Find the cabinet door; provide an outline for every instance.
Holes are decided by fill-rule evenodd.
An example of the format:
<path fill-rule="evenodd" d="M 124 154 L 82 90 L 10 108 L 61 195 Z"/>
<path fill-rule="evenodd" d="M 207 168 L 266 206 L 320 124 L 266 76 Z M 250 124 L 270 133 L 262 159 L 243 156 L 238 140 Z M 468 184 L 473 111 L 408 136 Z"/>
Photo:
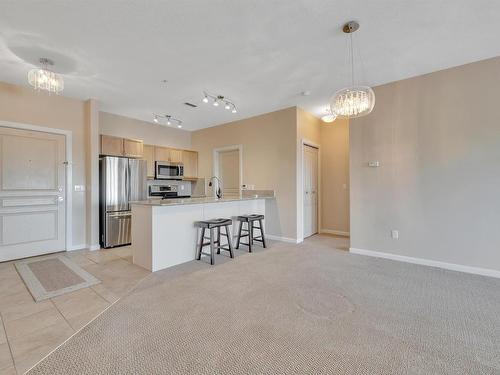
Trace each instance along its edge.
<path fill-rule="evenodd" d="M 170 161 L 170 149 L 163 147 L 155 146 L 154 151 L 154 156 L 155 154 L 154 160 L 157 161 L 166 161 L 166 162 Z"/>
<path fill-rule="evenodd" d="M 143 157 L 143 141 L 139 140 L 125 139 L 123 140 L 124 150 L 124 156 L 130 157 L 141 158 Z"/>
<path fill-rule="evenodd" d="M 155 168 L 154 164 L 155 160 L 155 154 L 154 156 L 155 150 L 155 146 L 151 145 L 143 145 L 143 157 L 147 162 L 147 177 L 150 178 L 154 178 L 155 172 Z"/>
<path fill-rule="evenodd" d="M 182 153 L 182 159 L 184 166 L 184 178 L 189 179 L 193 179 L 198 177 L 198 152 L 194 151 L 183 150 Z"/>
<path fill-rule="evenodd" d="M 182 150 L 172 149 L 170 149 L 170 156 L 169 161 L 172 162 L 179 163 L 183 161 L 182 158 Z"/>
<path fill-rule="evenodd" d="M 101 135 L 101 149 L 100 153 L 103 155 L 118 156 L 123 156 L 124 151 L 123 146 L 123 138 L 116 137 L 105 135 Z"/>

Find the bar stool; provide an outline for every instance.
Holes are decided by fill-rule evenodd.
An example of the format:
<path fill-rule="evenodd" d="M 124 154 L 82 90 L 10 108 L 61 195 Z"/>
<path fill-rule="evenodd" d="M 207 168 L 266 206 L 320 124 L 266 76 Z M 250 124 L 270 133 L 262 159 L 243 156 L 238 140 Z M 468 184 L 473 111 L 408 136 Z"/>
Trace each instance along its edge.
<path fill-rule="evenodd" d="M 210 255 L 210 262 L 212 266 L 215 262 L 215 250 L 217 250 L 217 254 L 220 254 L 220 249 L 229 251 L 231 259 L 235 257 L 234 256 L 229 226 L 232 225 L 232 219 L 220 218 L 217 219 L 205 220 L 195 222 L 195 226 L 202 229 L 201 230 L 200 242 L 197 244 L 196 259 L 200 260 L 202 255 Z M 226 237 L 228 242 L 228 246 L 221 246 L 221 235 Z M 210 245 L 210 254 L 203 253 L 203 247 L 205 247 Z M 207 228 L 210 232 L 209 237 L 205 237 L 205 232 Z M 225 227 L 225 233 L 221 233 L 221 228 Z M 204 242 L 205 239 L 209 239 L 209 242 Z"/>
<path fill-rule="evenodd" d="M 236 249 L 239 249 L 240 244 L 245 245 L 249 247 L 249 252 L 252 252 L 252 246 L 254 241 L 262 242 L 264 248 L 266 248 L 266 243 L 263 226 L 262 220 L 264 219 L 264 215 L 256 214 L 252 214 L 248 215 L 243 215 L 236 217 L 239 222 L 239 231 L 238 233 Z M 244 237 L 248 237 L 249 239 L 248 243 L 244 243 L 239 241 Z M 254 229 L 258 229 L 260 232 L 260 236 L 254 236 Z M 254 225 L 255 221 L 259 223 L 259 227 Z M 246 229 L 242 227 L 245 222 L 246 224 Z"/>

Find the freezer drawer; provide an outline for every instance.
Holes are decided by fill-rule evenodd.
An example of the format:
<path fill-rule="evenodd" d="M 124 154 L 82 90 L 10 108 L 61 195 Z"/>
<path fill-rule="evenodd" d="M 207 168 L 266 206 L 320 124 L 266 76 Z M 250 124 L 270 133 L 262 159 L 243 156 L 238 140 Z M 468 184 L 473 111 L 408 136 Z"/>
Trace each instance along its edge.
<path fill-rule="evenodd" d="M 116 246 L 130 244 L 131 242 L 131 212 L 129 211 L 106 213 L 105 220 L 105 230 L 104 247 L 108 248 Z"/>

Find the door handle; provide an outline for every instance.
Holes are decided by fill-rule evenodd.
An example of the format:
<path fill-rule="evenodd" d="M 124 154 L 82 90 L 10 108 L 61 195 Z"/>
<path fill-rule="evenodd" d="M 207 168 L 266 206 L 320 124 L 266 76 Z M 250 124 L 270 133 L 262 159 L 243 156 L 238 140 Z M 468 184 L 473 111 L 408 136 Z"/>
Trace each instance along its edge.
<path fill-rule="evenodd" d="M 60 196 L 56 199 L 60 202 L 63 202 L 64 201 L 64 197 Z"/>

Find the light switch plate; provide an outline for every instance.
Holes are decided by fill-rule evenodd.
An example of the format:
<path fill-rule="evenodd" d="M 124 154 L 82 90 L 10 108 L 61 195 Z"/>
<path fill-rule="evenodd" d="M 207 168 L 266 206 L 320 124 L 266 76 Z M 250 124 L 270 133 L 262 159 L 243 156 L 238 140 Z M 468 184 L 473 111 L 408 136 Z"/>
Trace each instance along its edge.
<path fill-rule="evenodd" d="M 77 192 L 84 192 L 85 190 L 85 185 L 74 185 L 74 191 Z"/>
<path fill-rule="evenodd" d="M 378 161 L 369 161 L 368 164 L 369 167 L 378 167 L 380 166 L 380 162 Z"/>
<path fill-rule="evenodd" d="M 399 231 L 397 230 L 391 230 L 391 238 L 394 239 L 398 239 L 399 237 Z"/>

